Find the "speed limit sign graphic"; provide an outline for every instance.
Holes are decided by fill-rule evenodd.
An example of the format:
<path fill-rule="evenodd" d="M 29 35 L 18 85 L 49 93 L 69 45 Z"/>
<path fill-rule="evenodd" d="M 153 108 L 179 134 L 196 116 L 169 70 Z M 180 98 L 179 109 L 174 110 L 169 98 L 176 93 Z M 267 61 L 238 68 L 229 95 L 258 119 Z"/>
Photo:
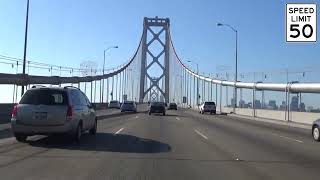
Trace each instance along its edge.
<path fill-rule="evenodd" d="M 289 42 L 316 42 L 317 38 L 317 5 L 315 4 L 293 4 L 289 3 L 287 4 L 286 5 L 286 41 Z"/>

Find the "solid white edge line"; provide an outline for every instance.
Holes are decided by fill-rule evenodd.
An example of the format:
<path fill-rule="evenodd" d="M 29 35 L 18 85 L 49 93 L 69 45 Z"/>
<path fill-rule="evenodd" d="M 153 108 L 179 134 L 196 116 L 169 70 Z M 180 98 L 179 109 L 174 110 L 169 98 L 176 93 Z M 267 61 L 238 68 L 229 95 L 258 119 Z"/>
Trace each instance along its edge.
<path fill-rule="evenodd" d="M 116 132 L 113 134 L 117 134 L 121 132 L 124 128 L 119 129 L 117 132 Z"/>
<path fill-rule="evenodd" d="M 273 133 L 272 132 L 273 135 L 286 139 L 291 140 L 296 142 L 303 143 L 303 141 L 292 138 L 280 135 Z"/>
<path fill-rule="evenodd" d="M 199 135 L 205 139 L 207 139 L 209 138 L 197 130 L 195 129 L 193 130 Z"/>

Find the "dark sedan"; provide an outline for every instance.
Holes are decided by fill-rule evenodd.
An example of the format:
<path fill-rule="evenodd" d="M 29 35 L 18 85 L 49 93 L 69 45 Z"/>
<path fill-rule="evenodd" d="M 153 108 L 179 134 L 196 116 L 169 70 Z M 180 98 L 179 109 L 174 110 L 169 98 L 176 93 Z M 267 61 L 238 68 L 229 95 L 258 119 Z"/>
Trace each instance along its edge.
<path fill-rule="evenodd" d="M 170 103 L 168 107 L 168 110 L 177 110 L 177 104 L 175 103 Z"/>
<path fill-rule="evenodd" d="M 166 113 L 165 107 L 165 103 L 163 102 L 152 102 L 149 109 L 149 115 L 151 115 L 153 113 L 162 113 L 164 117 Z"/>

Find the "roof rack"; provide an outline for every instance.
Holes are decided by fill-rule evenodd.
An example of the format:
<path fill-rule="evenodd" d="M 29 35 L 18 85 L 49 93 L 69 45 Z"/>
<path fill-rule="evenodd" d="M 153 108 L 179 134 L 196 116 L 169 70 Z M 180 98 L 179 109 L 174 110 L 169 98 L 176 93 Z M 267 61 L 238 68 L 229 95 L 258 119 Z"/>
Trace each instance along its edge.
<path fill-rule="evenodd" d="M 65 86 L 63 87 L 64 89 L 71 88 L 72 88 L 80 90 L 80 89 L 74 86 Z"/>
<path fill-rule="evenodd" d="M 45 87 L 47 86 L 41 85 L 34 85 L 30 88 L 38 88 Z"/>

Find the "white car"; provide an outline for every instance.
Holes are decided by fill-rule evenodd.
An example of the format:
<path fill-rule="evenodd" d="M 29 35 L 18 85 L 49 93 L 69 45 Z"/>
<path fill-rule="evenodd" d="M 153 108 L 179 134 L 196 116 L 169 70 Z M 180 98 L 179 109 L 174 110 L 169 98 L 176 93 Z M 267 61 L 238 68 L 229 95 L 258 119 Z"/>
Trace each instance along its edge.
<path fill-rule="evenodd" d="M 121 106 L 121 112 L 131 111 L 132 112 L 137 112 L 137 107 L 135 102 L 133 101 L 124 101 Z"/>
<path fill-rule="evenodd" d="M 204 114 L 206 112 L 210 112 L 210 114 L 216 114 L 216 106 L 215 102 L 210 101 L 206 101 L 200 105 L 199 108 L 199 113 Z"/>
<path fill-rule="evenodd" d="M 113 108 L 120 109 L 120 102 L 115 100 L 114 100 L 110 101 L 110 102 L 108 106 L 108 108 Z"/>

